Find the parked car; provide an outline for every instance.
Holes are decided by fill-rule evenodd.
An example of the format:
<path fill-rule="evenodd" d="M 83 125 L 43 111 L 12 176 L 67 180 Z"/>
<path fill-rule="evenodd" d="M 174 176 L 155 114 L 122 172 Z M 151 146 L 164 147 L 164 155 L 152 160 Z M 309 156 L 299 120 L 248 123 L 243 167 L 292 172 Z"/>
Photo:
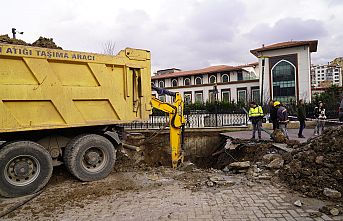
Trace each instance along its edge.
<path fill-rule="evenodd" d="M 343 98 L 340 103 L 339 110 L 339 120 L 342 121 L 343 121 Z"/>

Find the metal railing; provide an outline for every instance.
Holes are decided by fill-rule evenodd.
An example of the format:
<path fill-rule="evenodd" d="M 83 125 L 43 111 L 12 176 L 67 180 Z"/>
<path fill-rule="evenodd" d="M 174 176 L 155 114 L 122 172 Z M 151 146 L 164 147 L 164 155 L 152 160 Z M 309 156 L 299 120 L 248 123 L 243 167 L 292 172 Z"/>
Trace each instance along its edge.
<path fill-rule="evenodd" d="M 185 115 L 186 123 L 186 128 L 207 128 L 216 127 L 237 126 L 243 126 L 247 125 L 248 119 L 247 115 L 242 113 L 191 113 Z M 168 115 L 159 116 L 161 115 L 150 115 L 149 121 L 145 122 L 133 122 L 129 124 L 124 125 L 126 129 L 156 129 L 161 128 L 167 126 L 169 119 Z"/>

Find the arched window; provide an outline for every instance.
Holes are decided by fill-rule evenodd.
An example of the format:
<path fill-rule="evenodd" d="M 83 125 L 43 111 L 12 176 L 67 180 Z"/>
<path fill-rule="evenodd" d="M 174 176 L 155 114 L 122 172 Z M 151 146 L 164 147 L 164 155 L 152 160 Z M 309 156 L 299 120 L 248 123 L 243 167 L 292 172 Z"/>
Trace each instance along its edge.
<path fill-rule="evenodd" d="M 196 77 L 195 80 L 195 85 L 199 85 L 202 84 L 202 78 L 200 77 Z"/>
<path fill-rule="evenodd" d="M 272 71 L 273 99 L 276 100 L 280 101 L 285 102 L 292 100 L 296 100 L 295 74 L 296 74 L 295 66 L 291 63 L 285 60 L 281 60 L 273 66 L 271 71 Z"/>
<path fill-rule="evenodd" d="M 165 86 L 164 81 L 159 81 L 159 86 L 160 88 L 164 88 L 164 84 Z"/>
<path fill-rule="evenodd" d="M 178 82 L 177 79 L 173 79 L 172 82 L 172 87 L 177 87 L 178 86 Z"/>
<path fill-rule="evenodd" d="M 213 84 L 216 83 L 216 76 L 215 75 L 211 75 L 209 78 L 209 83 Z"/>
<path fill-rule="evenodd" d="M 190 78 L 185 78 L 184 80 L 184 84 L 185 86 L 190 85 Z"/>
<path fill-rule="evenodd" d="M 223 74 L 222 77 L 222 82 L 227 83 L 225 82 L 229 82 L 229 78 L 228 74 Z"/>

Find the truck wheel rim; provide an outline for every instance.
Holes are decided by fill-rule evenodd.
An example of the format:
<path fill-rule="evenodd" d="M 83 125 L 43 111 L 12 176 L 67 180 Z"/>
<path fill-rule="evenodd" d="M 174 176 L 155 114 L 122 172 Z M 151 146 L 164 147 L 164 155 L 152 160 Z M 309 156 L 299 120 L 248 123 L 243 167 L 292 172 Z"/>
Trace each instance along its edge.
<path fill-rule="evenodd" d="M 106 165 L 108 160 L 108 158 L 104 151 L 101 148 L 97 147 L 91 147 L 86 150 L 83 156 L 82 163 L 83 168 L 89 172 L 94 173 L 101 171 Z"/>
<path fill-rule="evenodd" d="M 15 186 L 25 186 L 30 184 L 36 180 L 40 173 L 40 169 L 41 167 L 39 162 L 35 157 L 28 155 L 19 155 L 21 156 L 17 156 L 9 161 L 6 166 L 4 171 L 5 179 L 11 184 Z"/>

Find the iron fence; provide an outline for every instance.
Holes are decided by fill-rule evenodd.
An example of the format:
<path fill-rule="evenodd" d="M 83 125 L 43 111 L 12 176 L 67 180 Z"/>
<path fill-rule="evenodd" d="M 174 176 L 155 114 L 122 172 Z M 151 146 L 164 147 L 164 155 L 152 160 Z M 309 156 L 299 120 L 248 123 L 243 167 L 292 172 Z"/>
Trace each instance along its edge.
<path fill-rule="evenodd" d="M 205 128 L 216 127 L 237 126 L 242 126 L 247 125 L 248 119 L 247 115 L 242 113 L 190 113 L 185 115 L 186 123 L 186 128 Z M 169 119 L 169 115 L 150 115 L 149 120 L 145 122 L 134 122 L 125 125 L 125 128 L 130 129 L 156 129 L 168 126 Z"/>

